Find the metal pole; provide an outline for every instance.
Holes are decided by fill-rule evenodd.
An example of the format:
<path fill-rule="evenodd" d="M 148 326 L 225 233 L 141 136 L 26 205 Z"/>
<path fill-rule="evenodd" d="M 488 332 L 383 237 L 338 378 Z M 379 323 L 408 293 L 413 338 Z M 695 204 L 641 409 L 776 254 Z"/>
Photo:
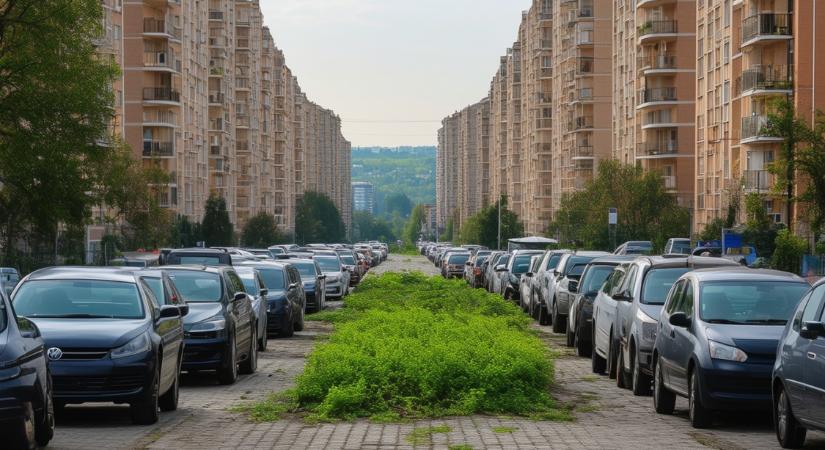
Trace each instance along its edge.
<path fill-rule="evenodd" d="M 499 196 L 498 203 L 498 221 L 497 242 L 497 249 L 500 250 L 501 248 L 501 196 Z"/>

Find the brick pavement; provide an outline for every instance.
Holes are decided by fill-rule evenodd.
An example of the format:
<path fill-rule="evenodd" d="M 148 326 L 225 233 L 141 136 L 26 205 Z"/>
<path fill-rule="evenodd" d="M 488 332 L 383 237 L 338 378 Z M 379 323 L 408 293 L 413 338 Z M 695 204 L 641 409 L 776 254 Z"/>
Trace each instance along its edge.
<path fill-rule="evenodd" d="M 163 449 L 250 448 L 298 449 L 406 449 L 421 448 L 444 449 L 457 445 L 468 445 L 476 449 L 576 449 L 580 448 L 623 449 L 767 449 L 778 448 L 768 418 L 761 416 L 726 416 L 711 430 L 693 431 L 687 420 L 687 403 L 679 400 L 675 417 L 655 415 L 650 397 L 634 397 L 629 391 L 616 389 L 614 381 L 591 375 L 589 360 L 574 357 L 568 352 L 556 361 L 556 385 L 553 389 L 556 398 L 579 409 L 574 422 L 562 423 L 503 417 L 475 416 L 422 421 L 404 424 L 376 424 L 363 420 L 350 423 L 308 424 L 295 416 L 273 423 L 251 423 L 245 416 L 227 411 L 231 406 L 264 398 L 270 392 L 288 389 L 303 367 L 306 355 L 312 348 L 315 338 L 330 332 L 330 326 L 308 322 L 307 330 L 288 340 L 270 340 L 269 350 L 261 355 L 258 373 L 241 379 L 232 387 L 218 386 L 207 379 L 189 377 L 182 387 L 180 411 L 161 415 L 161 422 L 153 427 L 130 426 L 126 407 L 72 408 L 68 419 L 59 423 L 53 448 L 140 448 Z M 394 256 L 375 272 L 413 268 L 436 274 L 436 270 L 423 258 Z M 449 426 L 450 432 L 419 436 L 414 447 L 409 438 L 414 430 L 439 425 Z M 551 347 L 563 348 L 563 337 L 550 334 L 549 327 L 534 326 Z M 825 435 L 818 433 L 808 440 L 807 448 L 825 448 Z"/>

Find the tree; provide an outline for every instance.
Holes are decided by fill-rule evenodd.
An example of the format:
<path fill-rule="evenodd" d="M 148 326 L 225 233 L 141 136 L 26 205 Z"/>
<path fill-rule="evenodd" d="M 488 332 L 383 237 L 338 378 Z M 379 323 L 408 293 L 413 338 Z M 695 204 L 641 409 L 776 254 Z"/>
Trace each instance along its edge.
<path fill-rule="evenodd" d="M 402 238 L 407 244 L 412 245 L 417 241 L 424 225 L 426 221 L 426 215 L 424 205 L 417 205 L 413 208 L 403 232 Z"/>
<path fill-rule="evenodd" d="M 201 232 L 204 240 L 208 246 L 230 246 L 234 244 L 234 230 L 227 210 L 225 198 L 214 194 L 208 198 L 205 208 L 205 212 L 201 227 Z"/>
<path fill-rule="evenodd" d="M 180 215 L 174 220 L 170 234 L 170 245 L 176 248 L 196 247 L 197 242 L 202 240 L 200 223 L 192 223 L 187 216 Z"/>
<path fill-rule="evenodd" d="M 455 227 L 455 222 L 452 218 L 448 220 L 444 233 L 441 240 L 450 242 L 454 239 Z"/>
<path fill-rule="evenodd" d="M 246 246 L 256 248 L 266 248 L 275 244 L 283 240 L 283 238 L 278 231 L 276 223 L 273 216 L 264 212 L 261 212 L 249 220 L 242 231 L 242 243 Z"/>
<path fill-rule="evenodd" d="M 723 228 L 726 228 L 726 224 L 724 219 L 719 218 L 713 218 L 710 222 L 706 224 L 705 228 L 699 233 L 698 238 L 701 241 L 706 241 L 721 240 Z"/>
<path fill-rule="evenodd" d="M 384 212 L 388 215 L 392 215 L 397 212 L 402 217 L 406 218 L 410 215 L 413 208 L 412 202 L 407 195 L 400 193 L 394 193 L 386 196 L 384 201 L 385 207 Z"/>
<path fill-rule="evenodd" d="M 810 130 L 803 120 L 796 117 L 793 102 L 787 98 L 775 100 L 772 105 L 772 112 L 768 113 L 767 123 L 760 132 L 769 136 L 782 137 L 781 152 L 780 156 L 769 169 L 777 176 L 776 191 L 783 192 L 786 198 L 786 213 L 788 229 L 792 229 L 794 194 L 796 178 L 796 169 L 798 160 L 797 149 L 799 142 L 806 138 L 810 138 Z"/>
<path fill-rule="evenodd" d="M 808 246 L 805 240 L 792 234 L 787 228 L 779 231 L 776 240 L 776 248 L 772 260 L 772 265 L 775 269 L 795 273 L 799 273 L 801 260 L 808 248 Z"/>
<path fill-rule="evenodd" d="M 102 11 L 99 0 L 7 0 L 0 2 L 0 158 L 0 231 L 3 235 L 6 260 L 12 256 L 17 239 L 22 235 L 43 237 L 42 241 L 55 243 L 59 224 L 70 227 L 83 225 L 97 201 L 91 193 L 99 180 L 95 162 L 107 158 L 109 150 L 94 143 L 106 138 L 107 126 L 112 115 L 113 95 L 108 87 L 118 71 L 114 63 L 97 55 L 92 39 L 101 35 Z"/>
<path fill-rule="evenodd" d="M 508 202 L 506 197 L 502 196 L 500 201 L 486 207 L 476 214 L 467 219 L 458 233 L 458 239 L 459 243 L 484 245 L 490 248 L 498 248 L 499 244 L 498 236 L 499 230 L 499 208 L 501 208 L 501 245 L 513 238 L 522 237 L 524 233 L 523 226 L 519 221 L 516 214 L 507 209 Z"/>
<path fill-rule="evenodd" d="M 315 243 L 335 243 L 343 241 L 346 237 L 346 229 L 339 211 L 330 198 L 323 194 L 311 191 L 306 193 L 298 200 L 296 218 L 296 239 L 300 244 Z"/>
<path fill-rule="evenodd" d="M 360 211 L 353 214 L 353 240 L 358 241 L 378 240 L 384 242 L 395 241 L 397 237 L 388 223 L 382 219 L 378 218 L 367 212 Z"/>
<path fill-rule="evenodd" d="M 650 240 L 661 250 L 668 238 L 688 236 L 690 227 L 690 214 L 687 208 L 679 206 L 676 197 L 666 191 L 660 174 L 632 165 L 624 165 L 617 161 L 603 161 L 599 166 L 596 177 L 586 185 L 585 189 L 562 198 L 561 207 L 548 229 L 548 233 L 559 237 L 559 241 L 580 245 L 586 248 L 610 249 L 613 245 L 607 218 L 609 208 L 618 208 L 618 223 L 615 230 L 617 243 L 629 240 Z"/>

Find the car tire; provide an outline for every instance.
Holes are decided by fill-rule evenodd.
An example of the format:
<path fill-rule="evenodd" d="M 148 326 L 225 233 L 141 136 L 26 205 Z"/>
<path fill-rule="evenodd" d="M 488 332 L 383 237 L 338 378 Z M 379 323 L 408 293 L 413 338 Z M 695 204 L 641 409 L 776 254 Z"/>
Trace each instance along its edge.
<path fill-rule="evenodd" d="M 652 381 L 651 377 L 642 371 L 638 361 L 638 354 L 632 350 L 631 353 L 632 360 L 631 361 L 631 390 L 635 396 L 649 396 L 651 393 L 651 387 Z"/>
<path fill-rule="evenodd" d="M 807 430 L 798 422 L 793 413 L 789 399 L 783 387 L 781 385 L 777 387 L 778 393 L 774 402 L 774 426 L 779 443 L 783 448 L 792 449 L 801 448 L 804 444 L 806 438 Z"/>
<path fill-rule="evenodd" d="M 305 315 L 303 309 L 302 309 L 299 315 L 298 321 L 297 321 L 293 327 L 294 331 L 299 331 L 299 332 L 304 330 L 305 320 Z"/>
<path fill-rule="evenodd" d="M 689 417 L 693 428 L 701 429 L 708 428 L 712 425 L 713 419 L 713 412 L 702 405 L 701 394 L 701 389 L 699 376 L 694 369 L 690 376 L 690 394 L 688 399 L 689 401 Z"/>
<path fill-rule="evenodd" d="M 240 363 L 239 374 L 248 375 L 254 374 L 257 369 L 258 351 L 257 329 L 253 327 L 252 330 L 252 335 L 250 341 L 250 347 L 246 359 Z"/>
<path fill-rule="evenodd" d="M 130 404 L 130 412 L 132 423 L 139 425 L 151 425 L 157 423 L 159 416 L 159 400 L 160 364 L 157 362 L 151 392 L 145 398 L 140 401 Z"/>
<path fill-rule="evenodd" d="M 43 447 L 47 446 L 48 444 L 54 436 L 55 420 L 55 412 L 54 403 L 50 395 L 48 395 L 45 401 L 46 403 L 39 418 L 36 416 L 35 436 L 35 440 L 38 446 Z"/>
<path fill-rule="evenodd" d="M 230 331 L 230 340 L 228 344 L 228 349 L 226 359 L 220 369 L 218 370 L 217 375 L 219 383 L 223 385 L 230 385 L 236 382 L 238 374 L 236 348 L 234 331 Z"/>
<path fill-rule="evenodd" d="M 264 319 L 264 324 L 263 328 L 264 332 L 262 334 L 259 338 L 258 345 L 258 350 L 261 352 L 266 352 L 268 345 L 268 334 L 266 330 L 268 329 L 268 317 Z"/>
<path fill-rule="evenodd" d="M 566 337 L 566 346 L 570 348 L 574 347 L 575 344 L 576 336 L 572 329 L 568 326 L 565 331 Z"/>
<path fill-rule="evenodd" d="M 558 312 L 557 302 L 554 300 L 553 304 L 552 325 L 552 331 L 557 334 L 564 333 L 566 329 L 566 323 L 563 319 Z"/>
<path fill-rule="evenodd" d="M 33 450 L 37 448 L 38 444 L 36 439 L 37 431 L 37 425 L 36 414 L 33 406 L 31 402 L 26 402 L 23 406 L 23 416 L 17 420 L 11 426 L 9 440 L 10 448 L 17 449 Z M 5 436 L 6 429 L 4 427 L 3 431 Z"/>
<path fill-rule="evenodd" d="M 672 415 L 675 408 L 676 395 L 672 392 L 668 390 L 663 381 L 662 365 L 661 358 L 655 362 L 654 371 L 654 386 L 653 393 L 654 409 L 658 414 L 667 415 Z"/>
<path fill-rule="evenodd" d="M 546 326 L 550 325 L 550 317 L 547 310 L 546 306 L 544 304 L 540 304 L 536 307 L 538 307 L 539 325 Z"/>
<path fill-rule="evenodd" d="M 159 403 L 160 410 L 164 412 L 169 412 L 177 410 L 179 401 L 180 370 L 178 365 L 178 367 L 173 384 L 166 393 L 160 396 Z"/>
<path fill-rule="evenodd" d="M 607 366 L 607 361 L 602 357 L 598 353 L 594 347 L 591 353 L 591 360 L 592 372 L 596 374 L 604 374 Z M 595 329 L 595 322 L 594 324 L 594 331 Z M 592 341 L 595 342 L 595 339 Z"/>
<path fill-rule="evenodd" d="M 626 389 L 630 387 L 632 382 L 630 378 L 631 374 L 626 370 L 624 362 L 624 358 L 623 354 L 624 352 L 623 345 L 620 345 L 619 349 L 617 353 L 617 387 L 621 389 Z"/>
<path fill-rule="evenodd" d="M 575 347 L 577 356 L 587 358 L 592 357 L 592 344 L 587 343 L 583 340 L 583 336 L 580 330 L 583 330 L 581 319 L 579 319 L 579 323 L 577 327 L 577 331 L 574 336 L 574 347 Z"/>
<path fill-rule="evenodd" d="M 608 378 L 612 379 L 616 379 L 617 369 L 617 365 L 618 361 L 615 347 L 614 342 L 612 334 L 609 341 L 609 345 L 607 359 L 607 370 Z"/>
<path fill-rule="evenodd" d="M 285 338 L 289 338 L 294 336 L 294 330 L 295 332 L 294 320 L 290 317 L 285 324 L 285 329 L 282 329 L 279 333 L 279 337 Z"/>

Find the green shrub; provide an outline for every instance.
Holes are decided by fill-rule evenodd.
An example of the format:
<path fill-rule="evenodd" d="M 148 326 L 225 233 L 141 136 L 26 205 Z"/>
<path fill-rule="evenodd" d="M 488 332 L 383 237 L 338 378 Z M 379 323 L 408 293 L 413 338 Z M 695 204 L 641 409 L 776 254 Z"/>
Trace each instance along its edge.
<path fill-rule="evenodd" d="M 793 273 L 799 273 L 801 260 L 808 248 L 808 244 L 804 239 L 794 235 L 787 228 L 779 231 L 776 241 L 776 247 L 773 255 L 772 264 L 775 269 L 781 270 Z"/>
<path fill-rule="evenodd" d="M 320 420 L 362 417 L 431 417 L 480 413 L 494 413 L 569 418 L 568 413 L 557 409 L 548 392 L 553 378 L 553 368 L 547 348 L 528 328 L 529 320 L 516 306 L 484 291 L 470 289 L 463 283 L 415 273 L 391 274 L 366 279 L 341 310 L 326 317 L 336 322 L 336 329 L 328 341 L 318 346 L 310 356 L 304 372 L 297 380 L 296 394 L 299 404 Z"/>

